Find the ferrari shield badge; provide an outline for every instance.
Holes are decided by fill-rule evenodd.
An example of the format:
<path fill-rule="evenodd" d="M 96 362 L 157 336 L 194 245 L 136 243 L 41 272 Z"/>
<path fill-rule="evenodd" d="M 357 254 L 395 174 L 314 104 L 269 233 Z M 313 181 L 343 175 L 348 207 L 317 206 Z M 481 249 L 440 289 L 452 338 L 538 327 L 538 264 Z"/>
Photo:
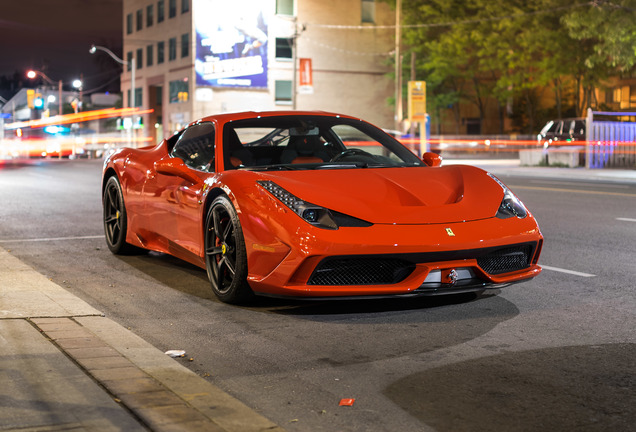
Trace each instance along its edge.
<path fill-rule="evenodd" d="M 451 228 L 446 228 L 446 232 L 448 235 L 449 236 L 455 236 L 455 235 Z"/>

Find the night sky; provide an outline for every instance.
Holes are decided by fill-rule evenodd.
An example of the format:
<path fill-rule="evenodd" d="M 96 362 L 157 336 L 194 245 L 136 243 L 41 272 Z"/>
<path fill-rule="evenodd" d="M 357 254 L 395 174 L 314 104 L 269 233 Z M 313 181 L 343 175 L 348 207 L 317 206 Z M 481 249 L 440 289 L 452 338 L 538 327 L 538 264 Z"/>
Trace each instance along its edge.
<path fill-rule="evenodd" d="M 104 53 L 88 54 L 91 44 L 106 46 L 121 56 L 122 38 L 122 0 L 0 0 L 0 76 L 13 75 L 16 71 L 22 74 L 29 69 L 41 70 L 56 82 L 61 79 L 66 87 L 74 79 L 84 74 L 85 90 L 101 91 L 105 90 L 118 91 L 118 84 L 113 89 L 113 79 L 121 70 L 121 66 L 113 61 Z"/>

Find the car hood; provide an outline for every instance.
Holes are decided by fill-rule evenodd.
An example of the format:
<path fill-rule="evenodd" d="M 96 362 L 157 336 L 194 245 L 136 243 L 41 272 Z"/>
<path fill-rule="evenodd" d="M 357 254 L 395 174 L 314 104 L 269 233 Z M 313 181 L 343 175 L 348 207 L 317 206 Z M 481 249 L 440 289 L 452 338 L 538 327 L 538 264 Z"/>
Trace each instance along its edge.
<path fill-rule="evenodd" d="M 302 200 L 377 224 L 414 224 L 447 223 L 482 219 L 494 217 L 503 197 L 503 189 L 481 169 L 469 166 L 458 165 L 443 167 L 370 168 L 290 171 L 271 173 L 260 172 L 258 177 L 263 180 L 271 180 Z"/>

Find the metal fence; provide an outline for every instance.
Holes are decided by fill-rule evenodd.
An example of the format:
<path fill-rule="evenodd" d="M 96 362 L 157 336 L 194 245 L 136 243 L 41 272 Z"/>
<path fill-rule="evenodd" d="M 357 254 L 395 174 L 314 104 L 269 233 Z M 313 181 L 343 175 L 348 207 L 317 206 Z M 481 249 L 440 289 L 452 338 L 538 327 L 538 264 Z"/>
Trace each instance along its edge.
<path fill-rule="evenodd" d="M 636 121 L 620 121 L 636 118 L 636 112 L 601 112 L 588 109 L 586 124 L 586 168 L 636 168 Z"/>

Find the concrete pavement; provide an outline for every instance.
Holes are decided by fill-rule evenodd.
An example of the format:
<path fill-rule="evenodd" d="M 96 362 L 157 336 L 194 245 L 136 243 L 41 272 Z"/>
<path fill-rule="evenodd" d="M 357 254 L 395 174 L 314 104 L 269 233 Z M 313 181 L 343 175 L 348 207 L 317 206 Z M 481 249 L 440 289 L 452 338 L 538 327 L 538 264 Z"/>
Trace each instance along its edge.
<path fill-rule="evenodd" d="M 0 384 L 0 430 L 5 431 L 213 431 L 243 432 L 279 431 L 283 429 L 197 375 L 103 314 L 12 256 L 0 247 Z M 518 160 L 446 160 L 445 164 L 465 163 L 479 166 L 496 174 L 542 178 L 582 179 L 590 181 L 618 181 L 636 184 L 636 170 L 589 170 L 582 168 L 520 167 Z"/>
<path fill-rule="evenodd" d="M 245 432 L 250 431 L 284 431 L 276 425 L 105 316 L 100 312 L 12 256 L 0 247 L 0 384 L 0 431 L 212 431 Z"/>

